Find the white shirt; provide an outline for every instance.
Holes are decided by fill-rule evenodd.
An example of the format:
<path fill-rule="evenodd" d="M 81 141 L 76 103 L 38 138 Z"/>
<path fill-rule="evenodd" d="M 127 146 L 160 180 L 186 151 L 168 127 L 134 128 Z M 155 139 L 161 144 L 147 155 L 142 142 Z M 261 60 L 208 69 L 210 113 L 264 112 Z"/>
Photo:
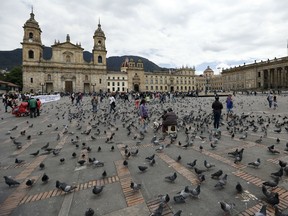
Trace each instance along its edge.
<path fill-rule="evenodd" d="M 112 96 L 110 97 L 109 98 L 109 103 L 111 104 L 116 101 L 114 97 Z"/>

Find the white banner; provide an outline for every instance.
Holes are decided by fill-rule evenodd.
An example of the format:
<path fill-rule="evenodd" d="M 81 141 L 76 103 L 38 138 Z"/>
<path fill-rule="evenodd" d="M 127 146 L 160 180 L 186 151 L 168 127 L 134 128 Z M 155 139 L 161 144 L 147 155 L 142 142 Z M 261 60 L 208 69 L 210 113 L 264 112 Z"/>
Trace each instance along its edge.
<path fill-rule="evenodd" d="M 40 99 L 41 103 L 46 103 L 54 101 L 56 101 L 60 100 L 61 96 L 60 98 L 60 94 L 56 94 L 58 95 L 43 95 L 31 96 L 37 99 L 38 98 Z"/>

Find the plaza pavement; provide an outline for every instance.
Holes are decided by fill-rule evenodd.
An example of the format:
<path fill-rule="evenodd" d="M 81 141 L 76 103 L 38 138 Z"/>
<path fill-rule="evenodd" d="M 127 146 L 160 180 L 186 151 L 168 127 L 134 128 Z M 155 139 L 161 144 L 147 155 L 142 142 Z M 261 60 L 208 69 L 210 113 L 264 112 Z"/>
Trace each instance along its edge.
<path fill-rule="evenodd" d="M 158 196 L 162 194 L 169 194 L 171 199 L 165 207 L 162 215 L 170 215 L 182 209 L 182 215 L 213 216 L 225 214 L 220 207 L 220 201 L 237 204 L 230 215 L 254 215 L 266 202 L 261 190 L 262 182 L 271 179 L 270 173 L 279 170 L 278 160 L 288 161 L 288 157 L 284 150 L 288 141 L 287 132 L 283 127 L 281 133 L 274 133 L 274 126 L 277 121 L 286 121 L 288 100 L 288 96 L 278 96 L 278 103 L 279 107 L 275 110 L 268 108 L 266 96 L 251 96 L 235 95 L 234 100 L 234 113 L 239 114 L 249 114 L 248 118 L 256 120 L 260 115 L 267 120 L 269 116 L 271 120 L 266 138 L 259 145 L 254 141 L 264 134 L 260 129 L 255 133 L 249 127 L 248 136 L 244 141 L 238 138 L 243 135 L 237 132 L 233 140 L 226 128 L 228 123 L 223 119 L 221 130 L 222 136 L 214 150 L 210 147 L 208 131 L 212 129 L 212 124 L 209 124 L 209 130 L 200 128 L 196 135 L 192 147 L 184 148 L 178 145 L 179 141 L 185 145 L 186 136 L 184 127 L 179 127 L 178 137 L 175 143 L 160 152 L 155 151 L 159 146 L 153 145 L 150 141 L 154 134 L 153 129 L 153 121 L 159 118 L 164 109 L 172 107 L 180 119 L 191 112 L 199 118 L 206 112 L 211 113 L 211 105 L 215 98 L 177 98 L 175 103 L 168 102 L 163 105 L 153 102 L 148 105 L 151 116 L 148 131 L 142 140 L 139 131 L 139 125 L 133 102 L 124 104 L 117 99 L 117 113 L 104 116 L 108 109 L 108 99 L 103 100 L 95 117 L 91 112 L 90 97 L 84 97 L 80 112 L 75 105 L 71 105 L 69 98 L 65 97 L 59 101 L 43 104 L 41 116 L 36 118 L 22 117 L 17 118 L 10 113 L 5 113 L 1 106 L 0 137 L 1 150 L 0 155 L 0 215 L 25 216 L 46 216 L 84 215 L 87 208 L 93 208 L 95 215 L 118 216 L 142 216 L 151 214 L 160 204 Z M 204 159 L 216 166 L 205 172 L 206 179 L 201 185 L 201 192 L 199 198 L 187 198 L 186 203 L 178 204 L 173 201 L 173 197 L 187 185 L 192 189 L 196 187 L 199 182 L 194 170 L 187 167 L 187 163 L 197 159 L 197 168 L 204 169 Z M 288 203 L 288 193 L 287 178 L 284 174 L 278 185 L 274 190 L 280 194 L 280 202 L 279 207 L 287 213 Z M 227 185 L 222 189 L 215 189 L 216 180 L 211 179 L 210 175 L 220 169 L 228 176 Z M 65 193 L 55 187 L 56 180 L 78 186 L 72 193 Z M 233 158 L 229 157 L 228 153 L 237 149 L 244 148 L 243 160 L 239 164 L 235 164 Z M 62 148 L 58 156 L 41 154 L 46 152 L 40 148 L 48 142 L 51 148 Z M 122 166 L 125 158 L 124 148 L 126 144 L 129 151 L 139 150 L 139 155 L 128 159 L 128 167 Z M 10 176 L 22 184 L 9 188 L 5 183 L 3 176 Z M 88 157 L 104 161 L 104 167 L 95 167 L 88 162 Z M 254 160 L 261 158 L 262 163 L 257 170 L 246 165 Z M 98 195 L 91 193 L 94 185 L 105 185 L 103 191 Z M 267 146 L 274 144 L 281 154 L 273 155 L 267 151 Z M 135 192 L 129 187 L 131 181 L 142 184 L 141 190 Z M 163 178 L 176 172 L 178 176 L 174 183 L 167 182 Z M 150 167 L 145 158 L 155 153 L 156 164 Z M 199 124 L 196 120 L 185 126 L 192 129 L 188 132 L 192 134 Z M 238 195 L 235 188 L 237 182 L 241 183 L 245 192 Z M 132 121 L 136 126 L 128 137 L 126 128 Z M 22 149 L 17 149 L 10 138 L 10 135 L 22 144 Z M 42 183 L 41 178 L 44 172 L 50 177 L 48 183 Z M 28 178 L 36 180 L 32 187 L 27 187 L 25 183 Z M 138 169 L 139 165 L 148 166 L 148 170 L 142 174 Z M 267 215 L 274 215 L 274 209 L 268 204 Z M 93 149 L 89 152 L 82 148 L 82 142 Z M 84 158 L 87 162 L 82 166 L 78 165 L 77 161 Z M 70 141 L 75 139 L 79 136 L 78 148 Z M 26 160 L 18 165 L 14 163 L 15 158 Z M 37 156 L 29 155 L 39 149 L 41 153 Z M 105 142 L 112 133 L 116 133 L 111 141 Z M 38 167 L 42 161 L 46 165 L 43 170 Z M 225 108 L 225 98 L 221 96 L 220 100 Z M 180 154 L 182 159 L 177 163 L 176 159 Z M 87 132 L 91 127 L 91 133 L 87 135 L 82 133 Z M 107 177 L 103 178 L 102 174 L 105 169 Z M 157 132 L 156 137 L 161 138 L 161 132 Z M 60 158 L 65 158 L 65 163 L 60 163 Z M 75 117 L 69 122 L 69 114 Z M 170 143 L 167 137 L 162 143 Z M 280 138 L 280 144 L 276 144 L 276 138 Z M 26 131 L 25 136 L 19 133 L 24 130 Z M 72 157 L 73 151 L 77 154 L 76 158 Z M 8 133 L 16 125 L 17 129 Z M 100 130 L 99 136 L 94 126 Z M 203 136 L 208 139 L 203 140 L 198 137 Z M 27 135 L 31 135 L 31 139 L 27 140 Z M 116 147 L 114 151 L 110 150 L 112 146 Z M 92 134 L 97 140 L 91 139 Z M 66 124 L 68 131 L 64 132 Z M 97 152 L 100 146 L 102 151 Z M 81 115 L 81 120 L 76 116 Z M 198 149 L 203 145 L 203 150 Z"/>

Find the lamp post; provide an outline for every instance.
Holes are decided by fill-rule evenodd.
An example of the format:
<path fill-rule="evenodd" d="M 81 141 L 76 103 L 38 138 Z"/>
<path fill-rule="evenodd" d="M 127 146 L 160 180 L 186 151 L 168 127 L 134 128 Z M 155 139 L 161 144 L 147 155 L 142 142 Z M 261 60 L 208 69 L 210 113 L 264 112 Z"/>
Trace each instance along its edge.
<path fill-rule="evenodd" d="M 42 89 L 41 93 L 43 96 L 43 89 L 45 84 L 44 83 L 40 83 L 41 87 L 41 91 Z"/>

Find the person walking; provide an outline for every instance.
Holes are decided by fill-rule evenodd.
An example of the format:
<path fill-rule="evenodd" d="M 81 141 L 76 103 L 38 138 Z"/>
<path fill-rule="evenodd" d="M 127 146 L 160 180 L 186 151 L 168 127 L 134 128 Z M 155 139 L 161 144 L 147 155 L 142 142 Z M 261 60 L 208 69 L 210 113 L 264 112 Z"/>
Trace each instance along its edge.
<path fill-rule="evenodd" d="M 233 109 L 232 111 L 233 107 L 233 105 L 232 96 L 233 95 L 229 94 L 226 100 L 226 106 L 227 114 L 226 121 L 228 121 L 228 118 L 232 116 Z"/>
<path fill-rule="evenodd" d="M 221 112 L 223 108 L 223 106 L 221 102 L 219 100 L 219 96 L 217 95 L 215 96 L 215 100 L 212 104 L 213 113 L 214 117 L 214 130 L 216 131 L 218 130 L 221 116 Z"/>
<path fill-rule="evenodd" d="M 140 103 L 140 113 L 141 119 L 143 123 L 142 132 L 147 132 L 148 124 L 148 108 L 147 108 L 145 99 L 142 99 Z"/>
<path fill-rule="evenodd" d="M 98 101 L 98 97 L 97 96 L 93 96 L 92 100 L 91 98 L 92 112 L 95 113 L 97 112 Z"/>
<path fill-rule="evenodd" d="M 115 101 L 116 103 L 116 101 L 113 95 L 111 94 L 109 98 L 110 109 L 110 113 L 111 113 L 113 109 L 114 113 L 117 111 L 115 109 L 116 105 Z"/>

